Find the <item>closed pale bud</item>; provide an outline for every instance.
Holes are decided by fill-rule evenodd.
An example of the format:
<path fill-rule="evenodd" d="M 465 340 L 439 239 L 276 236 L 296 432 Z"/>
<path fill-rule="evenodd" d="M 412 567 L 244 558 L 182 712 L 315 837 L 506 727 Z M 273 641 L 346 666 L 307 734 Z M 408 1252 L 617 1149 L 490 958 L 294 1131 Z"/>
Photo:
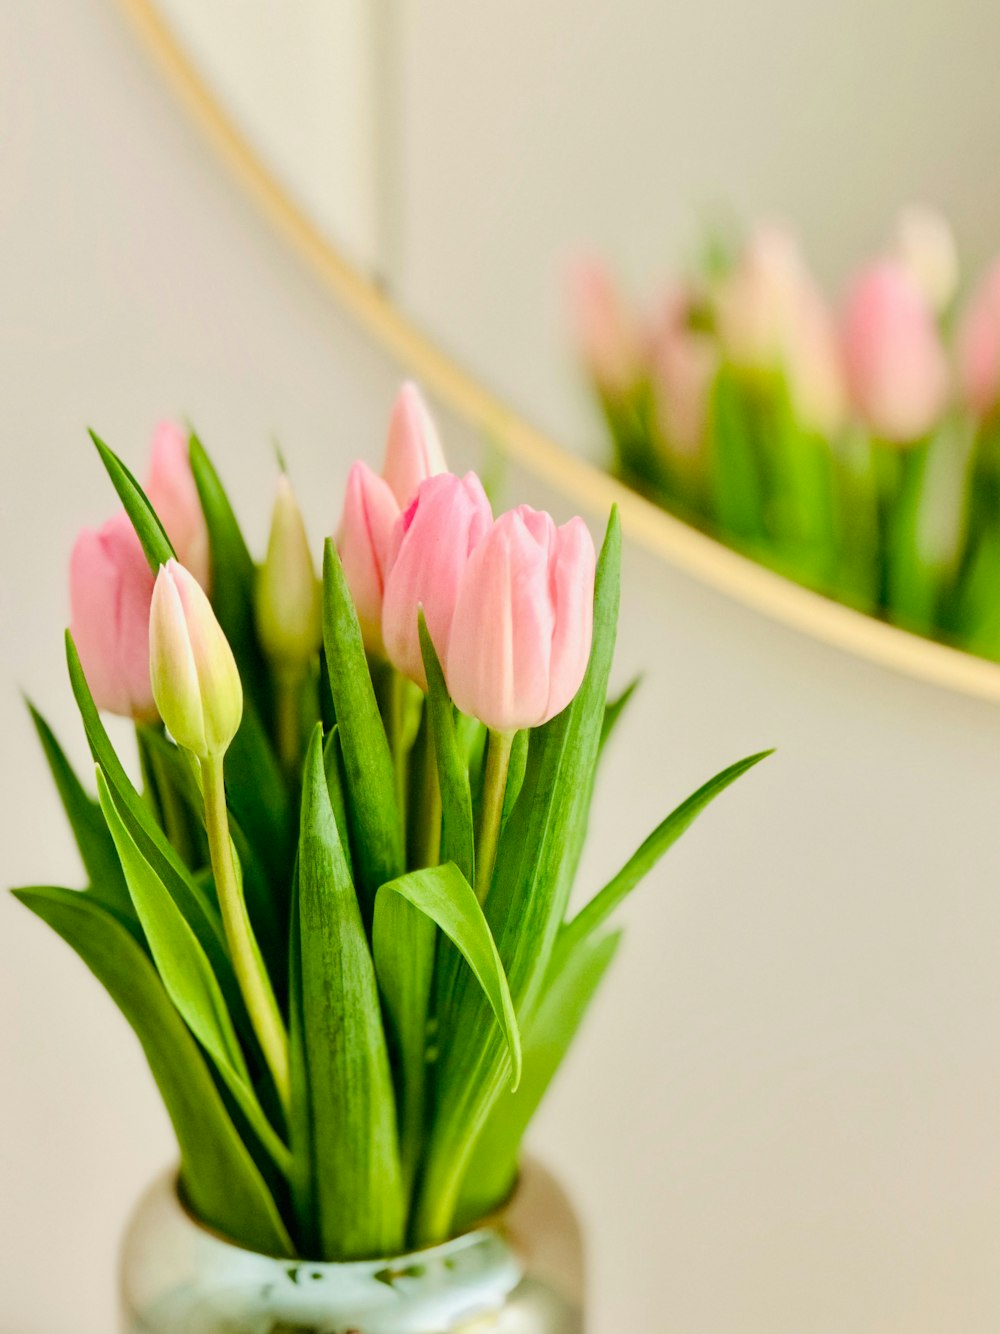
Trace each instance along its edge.
<path fill-rule="evenodd" d="M 895 260 L 883 260 L 870 265 L 857 277 L 849 293 L 842 324 L 842 343 L 849 392 L 854 406 L 870 431 L 883 441 L 904 445 L 917 441 L 931 430 L 945 407 L 949 389 L 947 360 L 931 308 L 908 270 Z"/>
<path fill-rule="evenodd" d="M 894 255 L 909 271 L 935 313 L 940 314 L 948 308 L 956 294 L 959 283 L 959 261 L 954 235 L 946 219 L 937 210 L 921 205 L 911 205 L 901 211 L 897 219 L 895 234 Z"/>
<path fill-rule="evenodd" d="M 982 419 L 992 416 L 1000 403 L 1000 260 L 996 260 L 974 293 L 963 317 L 958 336 L 958 376 L 964 401 L 976 417 Z"/>
<path fill-rule="evenodd" d="M 488 531 L 492 520 L 491 508 L 478 477 L 470 472 L 464 479 L 448 473 L 425 480 L 411 504 L 395 523 L 389 545 L 384 590 L 382 627 L 386 653 L 391 664 L 423 688 L 427 687 L 419 640 L 418 613 L 422 606 L 429 634 L 442 663 L 446 662 L 451 625 L 459 583 L 472 550 Z"/>
<path fill-rule="evenodd" d="M 817 288 L 805 288 L 802 294 L 795 333 L 786 351 L 785 372 L 793 408 L 798 419 L 807 429 L 827 437 L 835 435 L 843 425 L 847 414 L 847 394 L 840 346 L 835 322 L 827 305 Z"/>
<path fill-rule="evenodd" d="M 365 647 L 369 653 L 381 656 L 385 654 L 382 632 L 382 614 L 387 558 L 394 525 L 400 516 L 400 507 L 387 482 L 361 461 L 353 465 L 348 479 L 343 512 L 336 539 L 345 579 L 355 605 Z"/>
<path fill-rule="evenodd" d="M 155 582 L 149 624 L 150 674 L 153 694 L 162 720 L 178 744 L 202 760 L 221 756 L 226 752 L 241 723 L 243 704 L 242 686 L 232 650 L 199 583 L 185 568 L 172 559 L 161 567 Z"/>
<path fill-rule="evenodd" d="M 278 672 L 299 675 L 318 651 L 322 632 L 321 595 L 303 518 L 287 477 L 283 474 L 278 478 L 266 558 L 258 576 L 255 594 L 256 623 L 261 645 Z"/>
<path fill-rule="evenodd" d="M 600 391 L 611 399 L 624 397 L 634 388 L 645 372 L 645 356 L 642 337 L 606 265 L 597 258 L 581 257 L 569 270 L 568 291 L 570 323 L 581 361 Z"/>
<path fill-rule="evenodd" d="M 401 387 L 394 404 L 389 425 L 382 475 L 402 509 L 412 501 L 423 481 L 448 470 L 437 429 L 419 389 L 410 381 Z"/>
<path fill-rule="evenodd" d="M 558 529 L 550 515 L 523 506 L 501 516 L 472 552 L 461 579 L 447 653 L 446 678 L 455 705 L 496 731 L 507 733 L 544 724 L 570 703 L 582 683 L 592 643 L 595 549 L 586 525 L 577 517 Z"/>
<path fill-rule="evenodd" d="M 721 282 L 716 297 L 716 318 L 721 343 L 728 359 L 740 369 L 763 372 L 777 369 L 784 364 L 787 352 L 797 332 L 803 295 L 812 285 L 797 239 L 788 229 L 776 224 L 760 226 L 751 236 L 733 268 Z"/>

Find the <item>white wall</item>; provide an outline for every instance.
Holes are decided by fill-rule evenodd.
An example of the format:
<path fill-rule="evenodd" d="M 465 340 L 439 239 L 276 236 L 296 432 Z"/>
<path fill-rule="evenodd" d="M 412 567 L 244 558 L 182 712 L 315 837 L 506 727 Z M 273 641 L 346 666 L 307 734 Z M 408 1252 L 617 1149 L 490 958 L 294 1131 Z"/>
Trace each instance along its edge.
<path fill-rule="evenodd" d="M 648 677 L 609 758 L 580 889 L 597 887 L 672 803 L 729 760 L 768 743 L 781 751 L 709 813 L 623 914 L 632 929 L 606 995 L 538 1126 L 534 1143 L 571 1185 L 591 1232 L 594 1334 L 669 1330 L 687 1334 L 996 1334 L 1000 1289 L 995 1239 L 1000 1233 L 1000 840 L 1000 719 L 994 709 L 903 680 L 814 644 L 727 603 L 629 548 L 617 679 L 644 667 Z M 185 411 L 197 421 L 258 538 L 268 509 L 271 431 L 280 434 L 316 535 L 333 527 L 347 461 L 379 452 L 383 422 L 400 369 L 364 340 L 255 215 L 169 99 L 107 0 L 49 8 L 25 2 L 0 7 L 0 242 L 0 342 L 5 485 L 0 492 L 0 736 L 1 880 L 11 884 L 73 877 L 76 863 L 16 689 L 25 686 L 84 758 L 61 660 L 65 561 L 75 526 L 102 517 L 112 501 L 82 428 L 90 422 L 137 464 L 155 418 Z M 11 900 L 0 900 L 0 1334 L 107 1334 L 113 1326 L 113 1261 L 117 1232 L 139 1187 L 171 1153 L 168 1129 L 135 1044 L 100 990 L 64 946 Z M 499 177 L 496 208 L 514 236 L 537 206 L 514 177 Z M 490 301 L 478 308 L 510 377 L 520 362 Z M 473 278 L 468 236 L 456 204 L 454 274 Z M 562 505 L 514 473 L 510 496 Z M 445 421 L 453 456 L 466 463 L 475 442 Z M 442 159 L 439 189 L 473 186 Z M 511 81 L 511 117 L 531 86 Z"/>

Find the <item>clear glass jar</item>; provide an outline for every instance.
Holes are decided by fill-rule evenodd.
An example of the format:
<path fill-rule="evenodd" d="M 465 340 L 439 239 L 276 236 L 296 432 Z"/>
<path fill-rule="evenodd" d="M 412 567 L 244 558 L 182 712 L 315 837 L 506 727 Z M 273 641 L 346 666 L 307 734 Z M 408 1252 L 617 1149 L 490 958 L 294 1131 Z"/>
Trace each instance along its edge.
<path fill-rule="evenodd" d="M 528 1162 L 514 1196 L 502 1212 L 474 1230 L 442 1245 L 391 1259 L 344 1263 L 321 1263 L 273 1258 L 244 1249 L 200 1225 L 180 1204 L 172 1172 L 161 1176 L 141 1199 L 127 1227 L 121 1254 L 121 1334 L 568 1334 L 583 1334 L 582 1243 L 575 1215 L 560 1187 L 539 1164 Z"/>

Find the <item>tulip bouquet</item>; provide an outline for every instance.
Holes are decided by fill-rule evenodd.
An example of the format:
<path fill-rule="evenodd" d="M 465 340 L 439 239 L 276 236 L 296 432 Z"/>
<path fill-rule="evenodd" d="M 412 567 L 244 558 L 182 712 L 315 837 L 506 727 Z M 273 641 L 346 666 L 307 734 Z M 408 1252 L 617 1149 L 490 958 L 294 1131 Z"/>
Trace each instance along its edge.
<path fill-rule="evenodd" d="M 70 568 L 69 676 L 97 770 L 95 799 L 39 714 L 33 716 L 88 876 L 84 891 L 44 886 L 14 892 L 74 948 L 113 997 L 139 1038 L 175 1129 L 181 1156 L 179 1188 L 194 1216 L 256 1251 L 331 1260 L 390 1255 L 448 1237 L 499 1205 L 514 1187 L 520 1141 L 619 945 L 609 915 L 701 810 L 761 755 L 722 771 L 663 821 L 610 882 L 573 915 L 568 910 L 601 751 L 632 690 L 607 699 L 618 606 L 619 527 L 612 514 L 599 560 L 582 519 L 562 526 L 524 505 L 495 519 L 478 477 L 447 473 L 435 428 L 415 388 L 404 386 L 393 411 L 383 475 L 354 464 L 336 538 L 326 541 L 321 582 L 288 478 L 279 476 L 266 559 L 255 567 L 223 487 L 199 439 L 166 425 L 157 433 L 145 489 L 102 441 L 95 442 L 124 508 L 97 531 L 80 533 Z M 101 712 L 133 718 L 139 747 L 136 782 L 113 748 Z"/>
<path fill-rule="evenodd" d="M 762 226 L 740 244 L 714 243 L 694 276 L 673 285 L 648 317 L 632 312 L 600 262 L 583 260 L 574 270 L 571 291 L 575 340 L 613 439 L 618 474 L 673 512 L 777 570 L 834 598 L 912 630 L 1000 660 L 1000 261 L 960 310 L 955 242 L 943 218 L 924 208 L 910 208 L 901 214 L 891 246 L 854 277 L 836 314 L 810 273 L 794 236 L 780 226 Z"/>

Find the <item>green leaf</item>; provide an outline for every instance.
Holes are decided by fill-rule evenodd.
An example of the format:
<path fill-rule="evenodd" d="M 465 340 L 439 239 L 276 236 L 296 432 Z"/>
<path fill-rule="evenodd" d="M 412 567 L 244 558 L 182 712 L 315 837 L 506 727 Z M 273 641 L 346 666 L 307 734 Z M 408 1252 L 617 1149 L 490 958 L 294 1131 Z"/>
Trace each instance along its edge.
<path fill-rule="evenodd" d="M 117 456 L 94 432 L 89 431 L 91 438 L 139 538 L 150 566 L 154 573 L 169 560 L 175 557 L 175 552 L 162 524 L 145 494 L 133 475 Z"/>
<path fill-rule="evenodd" d="M 512 742 L 505 788 L 501 822 L 501 831 L 506 825 L 507 821 L 515 806 L 524 782 L 530 745 L 530 731 L 522 729 L 515 734 Z"/>
<path fill-rule="evenodd" d="M 428 712 L 442 805 L 441 861 L 454 862 L 470 885 L 474 879 L 474 834 L 471 791 L 467 766 L 462 757 L 455 722 L 455 714 L 438 657 L 428 632 L 422 609 L 419 614 L 420 643 L 428 684 Z"/>
<path fill-rule="evenodd" d="M 498 1207 L 510 1194 L 516 1182 L 520 1146 L 526 1131 L 577 1034 L 592 1001 L 616 953 L 621 940 L 621 931 L 593 940 L 589 938 L 573 956 L 568 965 L 545 989 L 540 1003 L 524 1033 L 524 1062 L 522 1082 L 516 1092 L 504 1094 L 494 1105 L 471 1158 L 456 1211 L 456 1227 L 464 1230 Z"/>
<path fill-rule="evenodd" d="M 735 781 L 765 758 L 772 754 L 774 750 L 765 750 L 734 763 L 707 782 L 666 817 L 638 848 L 621 869 L 604 887 L 559 933 L 551 967 L 562 966 L 576 948 L 603 926 L 611 914 L 716 797 Z"/>
<path fill-rule="evenodd" d="M 151 962 L 126 929 L 92 899 L 54 886 L 14 890 L 15 896 L 66 940 L 103 984 L 138 1036 L 176 1133 L 181 1153 L 181 1180 L 185 1198 L 200 1220 L 249 1249 L 282 1256 L 294 1255 L 287 1230 L 260 1173 L 234 1127 L 196 1043 L 171 1002 Z"/>
<path fill-rule="evenodd" d="M 378 967 L 380 952 L 386 958 L 394 944 L 386 928 L 390 895 L 399 895 L 433 922 L 454 944 L 467 962 L 493 1013 L 507 1047 L 513 1072 L 512 1087 L 516 1088 L 521 1076 L 521 1046 L 516 1016 L 503 966 L 483 911 L 472 888 L 459 868 L 449 864 L 410 872 L 382 886 L 376 898 L 373 939 L 379 982 L 383 983 L 383 973 Z M 392 990 L 397 992 L 401 977 L 398 969 L 392 971 Z M 389 996 L 391 1013 L 393 1008 L 393 997 Z M 404 975 L 406 961 L 400 961 Z"/>
<path fill-rule="evenodd" d="M 226 783 L 227 801 L 262 866 L 266 868 L 276 890 L 282 893 L 282 914 L 287 918 L 287 890 L 294 844 L 291 806 L 288 793 L 274 749 L 251 699 L 246 699 L 240 727 L 226 755 Z"/>
<path fill-rule="evenodd" d="M 338 728 L 335 723 L 326 738 L 324 745 L 324 766 L 331 803 L 336 819 L 342 847 L 348 867 L 353 879 L 353 867 L 349 841 L 349 826 L 344 789 L 343 764 Z"/>
<path fill-rule="evenodd" d="M 253 1090 L 242 1051 L 221 990 L 207 958 L 196 937 L 155 871 L 146 861 L 126 829 L 102 771 L 98 768 L 97 775 L 101 806 L 115 842 L 132 899 L 150 945 L 155 965 L 167 992 L 185 1022 L 213 1060 L 227 1086 L 267 1153 L 284 1173 L 290 1168 L 290 1154 L 263 1114 Z"/>
<path fill-rule="evenodd" d="M 316 1212 L 322 1259 L 339 1260 L 397 1254 L 403 1245 L 404 1211 L 393 1088 L 373 962 L 331 803 L 323 762 L 321 729 L 318 725 L 309 746 L 304 775 L 299 861 L 299 916 L 302 981 L 302 1014 L 305 1061 L 309 1077 L 315 1168 Z"/>
<path fill-rule="evenodd" d="M 73 690 L 93 756 L 120 803 L 123 818 L 142 853 L 161 879 L 205 950 L 221 982 L 232 1012 L 234 998 L 238 993 L 234 976 L 228 961 L 219 914 L 175 850 L 130 781 L 109 739 L 91 695 L 71 635 L 67 632 L 66 641 L 68 668 Z"/>
<path fill-rule="evenodd" d="M 254 602 L 255 566 L 225 489 L 200 439 L 193 431 L 189 438 L 189 459 L 209 535 L 212 577 L 211 598 L 213 608 L 239 664 L 243 683 L 260 717 L 270 717 L 270 694 L 266 664 L 257 639 L 253 610 Z"/>
<path fill-rule="evenodd" d="M 113 841 L 98 803 L 84 789 L 50 727 L 31 702 L 26 701 L 82 859 L 92 894 L 99 902 L 138 925 Z"/>
<path fill-rule="evenodd" d="M 600 740 L 600 746 L 601 752 L 605 748 L 625 710 L 642 681 L 642 675 L 640 674 L 633 678 L 619 695 L 613 698 L 609 698 L 606 704 L 603 717 Z"/>
<path fill-rule="evenodd" d="M 288 974 L 289 980 L 289 1076 L 290 1084 L 289 1141 L 292 1157 L 289 1185 L 292 1204 L 296 1220 L 296 1239 L 300 1253 L 311 1256 L 319 1255 L 319 1242 L 316 1231 L 315 1188 L 315 1157 L 309 1089 L 309 1076 L 305 1046 L 302 987 L 301 940 L 297 873 L 292 885 Z"/>
<path fill-rule="evenodd" d="M 502 834 L 486 914 L 504 966 L 517 1014 L 530 1013 L 561 923 L 583 843 L 606 699 L 618 611 L 621 538 L 617 511 L 612 511 L 596 574 L 593 643 L 585 678 L 572 704 L 532 735 L 524 782 L 516 806 Z M 503 1090 L 509 1068 L 509 1056 L 498 1034 L 485 1031 L 484 1000 L 462 978 L 452 1013 L 458 1018 L 443 1055 L 437 1084 L 436 1117 L 430 1140 L 417 1217 L 418 1241 L 430 1244 L 448 1234 L 469 1158 L 492 1106 Z"/>
<path fill-rule="evenodd" d="M 357 617 L 334 544 L 327 539 L 324 556 L 324 642 L 344 767 L 346 796 L 351 823 L 354 863 L 362 912 L 366 925 L 370 925 L 375 892 L 381 884 L 400 875 L 405 868 L 401 819 L 396 798 L 392 758 L 373 689 Z"/>

